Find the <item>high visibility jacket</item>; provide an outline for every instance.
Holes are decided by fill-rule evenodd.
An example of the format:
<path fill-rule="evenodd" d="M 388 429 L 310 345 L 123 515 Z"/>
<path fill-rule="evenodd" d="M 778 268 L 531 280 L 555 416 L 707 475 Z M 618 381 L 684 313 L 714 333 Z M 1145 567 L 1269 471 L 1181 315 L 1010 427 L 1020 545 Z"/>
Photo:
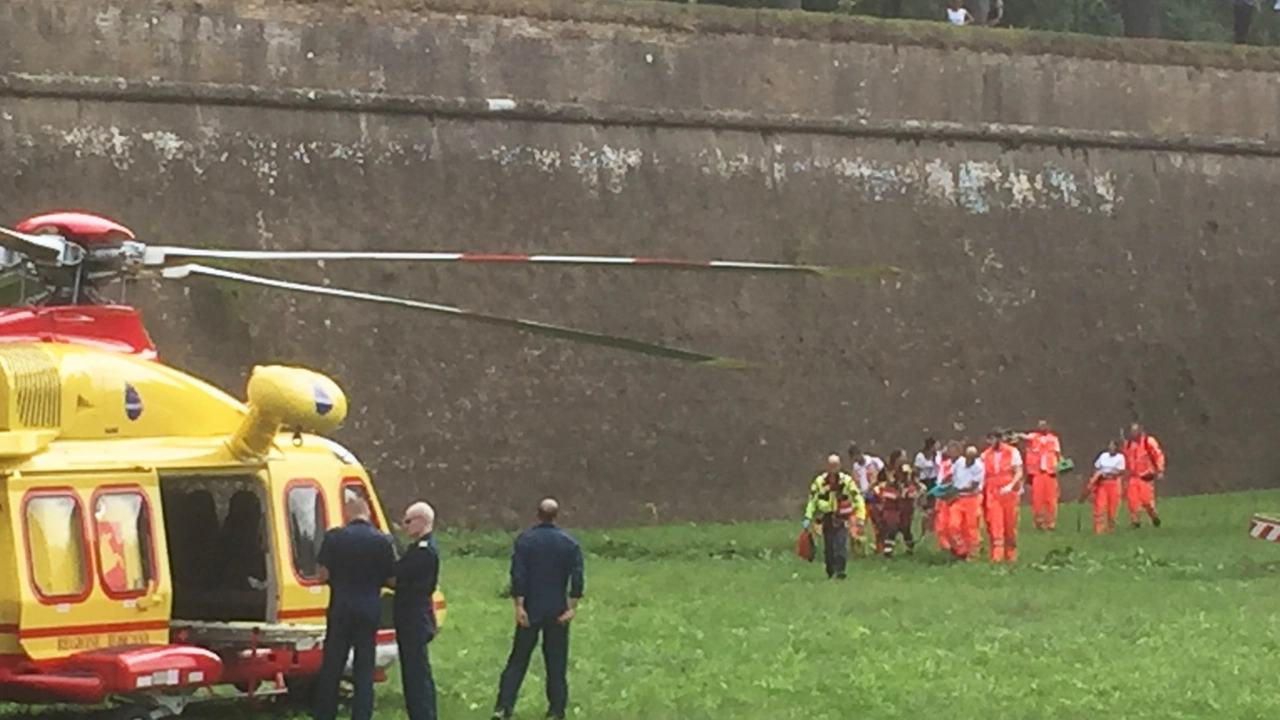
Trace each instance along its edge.
<path fill-rule="evenodd" d="M 1164 472 L 1166 459 L 1163 450 L 1155 437 L 1144 433 L 1138 440 L 1126 440 L 1123 448 L 1126 470 L 1131 477 L 1150 477 Z"/>
<path fill-rule="evenodd" d="M 1060 440 L 1056 434 L 1049 432 L 1037 432 L 1030 433 L 1027 442 L 1026 467 L 1028 473 L 1047 474 L 1056 474 L 1058 463 L 1061 457 L 1061 447 Z"/>
<path fill-rule="evenodd" d="M 938 481 L 941 483 L 950 483 L 952 471 L 954 464 L 954 460 L 944 455 L 941 459 L 939 463 Z"/>
<path fill-rule="evenodd" d="M 846 518 L 853 517 L 864 521 L 866 517 L 865 502 L 851 475 L 841 472 L 833 489 L 828 482 L 828 473 L 819 474 L 811 483 L 808 502 L 805 513 L 805 518 L 810 520 L 819 519 L 829 514 L 837 514 Z"/>
<path fill-rule="evenodd" d="M 988 448 L 982 452 L 981 459 L 984 465 L 985 477 L 985 489 L 989 492 L 994 492 L 1008 485 L 1013 480 L 1015 468 L 1023 464 L 1021 454 L 1013 445 L 1001 442 L 994 448 Z"/>

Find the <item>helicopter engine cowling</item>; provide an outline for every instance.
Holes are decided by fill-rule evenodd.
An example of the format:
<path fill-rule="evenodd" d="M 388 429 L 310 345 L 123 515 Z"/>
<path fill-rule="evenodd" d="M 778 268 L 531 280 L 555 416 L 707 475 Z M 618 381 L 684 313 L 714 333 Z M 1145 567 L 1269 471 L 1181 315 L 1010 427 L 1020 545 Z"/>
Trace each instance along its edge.
<path fill-rule="evenodd" d="M 281 429 L 311 432 L 324 435 L 338 428 L 346 418 L 347 400 L 341 388 L 331 379 L 308 369 L 285 366 L 256 366 L 252 371 L 247 387 L 248 416 L 227 442 L 231 450 L 239 458 L 246 459 L 265 456 Z"/>

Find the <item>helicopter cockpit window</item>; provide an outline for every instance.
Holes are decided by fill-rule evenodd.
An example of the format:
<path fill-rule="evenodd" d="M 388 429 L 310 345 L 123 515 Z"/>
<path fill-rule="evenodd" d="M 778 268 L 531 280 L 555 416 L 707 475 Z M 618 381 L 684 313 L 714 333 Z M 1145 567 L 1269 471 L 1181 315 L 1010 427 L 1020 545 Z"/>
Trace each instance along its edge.
<path fill-rule="evenodd" d="M 111 596 L 144 594 L 155 576 L 152 549 L 152 526 L 149 509 L 142 495 L 137 492 L 113 492 L 99 495 L 94 502 L 94 515 L 100 576 L 105 590 Z"/>
<path fill-rule="evenodd" d="M 358 478 L 348 478 L 342 482 L 343 506 L 343 524 L 351 522 L 347 512 L 347 502 L 357 498 L 362 499 L 369 505 L 372 525 L 378 529 L 382 529 L 381 522 L 368 491 L 362 481 Z"/>
<path fill-rule="evenodd" d="M 292 487 L 287 494 L 287 500 L 293 565 L 298 575 L 302 580 L 315 580 L 318 574 L 318 553 L 328 525 L 324 499 L 318 486 L 313 484 L 300 484 Z"/>
<path fill-rule="evenodd" d="M 82 510 L 79 500 L 71 495 L 42 495 L 29 498 L 25 504 L 26 530 L 32 581 L 38 593 L 45 598 L 66 598 L 86 595 L 89 585 Z"/>

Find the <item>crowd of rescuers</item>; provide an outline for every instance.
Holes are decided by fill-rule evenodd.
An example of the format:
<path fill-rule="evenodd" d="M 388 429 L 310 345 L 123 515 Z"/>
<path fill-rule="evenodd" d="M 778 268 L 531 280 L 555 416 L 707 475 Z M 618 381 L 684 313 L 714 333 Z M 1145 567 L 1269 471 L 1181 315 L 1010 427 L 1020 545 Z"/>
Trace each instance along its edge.
<path fill-rule="evenodd" d="M 382 588 L 394 587 L 393 614 L 406 710 L 410 720 L 435 720 L 437 716 L 436 688 L 427 649 L 438 631 L 433 600 L 440 573 L 440 557 L 434 534 L 435 510 L 425 502 L 415 502 L 406 508 L 400 527 L 410 540 L 397 556 L 394 538 L 372 526 L 369 503 L 358 497 L 346 501 L 347 525 L 327 531 L 318 553 L 319 579 L 330 586 L 322 665 L 317 681 L 312 717 L 318 720 L 335 720 L 340 684 L 349 656 L 352 660 L 352 720 L 371 720 L 374 707 L 375 654 Z M 565 718 L 568 700 L 567 669 L 570 624 L 584 591 L 583 555 L 577 540 L 555 524 L 560 505 L 554 498 L 543 498 L 537 506 L 537 524 L 523 533 L 514 542 L 510 569 L 511 595 L 514 605 L 514 638 L 505 669 L 501 675 L 493 718 L 510 719 L 534 649 L 541 637 L 545 666 L 549 718 Z"/>
<path fill-rule="evenodd" d="M 1018 433 L 994 428 L 986 436 L 983 450 L 954 439 L 941 448 L 935 438 L 927 438 L 912 462 L 902 448 L 891 451 L 886 462 L 851 443 L 848 449 L 850 472 L 845 472 L 842 456 L 832 453 L 827 459 L 827 469 L 812 481 L 798 545 L 806 559 L 813 560 L 813 534 L 821 535 L 827 576 L 845 579 L 850 540 L 859 556 L 875 553 L 892 558 L 900 536 L 908 554 L 914 553 L 916 541 L 913 525 L 917 509 L 921 511 L 920 537 L 933 533 L 940 550 L 963 562 L 981 558 L 983 546 L 982 527 L 992 563 L 1016 562 L 1021 497 L 1029 484 L 1036 529 L 1050 533 L 1056 528 L 1060 496 L 1059 475 L 1072 469 L 1074 463 L 1063 457 L 1061 441 L 1048 422 L 1042 419 L 1034 431 Z M 1155 506 L 1155 484 L 1165 477 L 1165 454 L 1159 442 L 1138 423 L 1131 424 L 1123 442 L 1114 439 L 1098 456 L 1077 500 L 1093 499 L 1093 532 L 1101 534 L 1114 531 L 1124 482 L 1129 519 L 1134 529 L 1140 528 L 1144 513 L 1156 528 L 1162 523 Z"/>

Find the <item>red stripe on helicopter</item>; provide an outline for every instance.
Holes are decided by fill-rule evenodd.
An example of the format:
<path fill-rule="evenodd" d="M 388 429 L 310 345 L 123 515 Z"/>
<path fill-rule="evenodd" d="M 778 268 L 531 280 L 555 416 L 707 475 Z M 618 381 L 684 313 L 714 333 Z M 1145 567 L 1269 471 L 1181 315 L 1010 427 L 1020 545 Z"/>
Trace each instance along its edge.
<path fill-rule="evenodd" d="M 309 608 L 286 610 L 279 610 L 278 616 L 280 620 L 324 617 L 326 614 L 326 608 L 320 607 L 318 608 Z"/>
<path fill-rule="evenodd" d="M 19 626 L 15 624 L 0 624 L 0 635 L 17 635 L 19 631 Z"/>
<path fill-rule="evenodd" d="M 169 622 L 165 620 L 152 621 L 129 622 L 75 626 L 57 626 L 33 628 L 20 628 L 17 633 L 21 639 L 34 639 L 58 637 L 62 636 L 103 634 L 126 631 L 157 631 L 169 629 Z"/>

